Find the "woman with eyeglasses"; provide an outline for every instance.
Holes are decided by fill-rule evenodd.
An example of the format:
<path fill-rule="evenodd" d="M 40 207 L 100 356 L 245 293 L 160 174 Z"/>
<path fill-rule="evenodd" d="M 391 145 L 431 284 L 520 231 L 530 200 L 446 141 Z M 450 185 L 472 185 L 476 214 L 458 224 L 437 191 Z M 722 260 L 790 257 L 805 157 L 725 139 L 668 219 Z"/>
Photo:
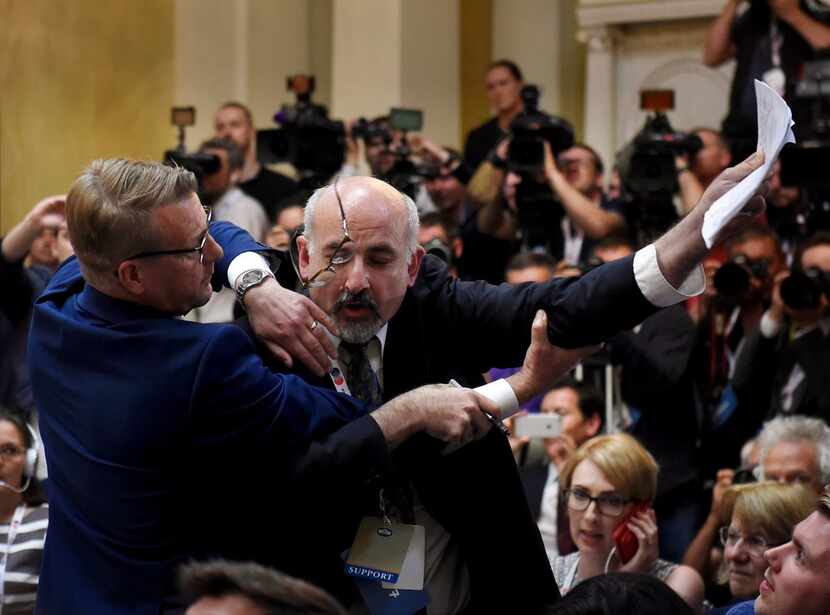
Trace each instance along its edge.
<path fill-rule="evenodd" d="M 35 473 L 37 458 L 35 441 L 33 432 L 19 414 L 0 407 L 0 552 L 0 611 L 4 614 L 33 613 L 44 543 L 48 522 L 48 508 L 42 495 Z"/>
<path fill-rule="evenodd" d="M 725 492 L 722 507 L 723 526 L 719 530 L 720 541 L 724 548 L 724 556 L 719 575 L 719 582 L 728 584 L 732 600 L 727 605 L 709 610 L 709 614 L 722 614 L 727 612 L 734 603 L 754 599 L 759 593 L 759 587 L 768 565 L 764 557 L 765 550 L 784 544 L 790 540 L 793 528 L 815 510 L 815 495 L 803 487 L 768 481 L 733 486 Z"/>
<path fill-rule="evenodd" d="M 648 574 L 663 581 L 684 599 L 695 612 L 701 612 L 704 589 L 702 580 L 696 571 L 658 558 L 658 534 L 655 514 L 651 506 L 657 487 L 657 466 L 652 456 L 631 436 L 622 433 L 593 438 L 582 445 L 574 454 L 563 469 L 560 479 L 568 510 L 571 535 L 577 548 L 575 553 L 552 560 L 553 571 L 561 593 L 565 594 L 581 581 L 608 572 L 630 572 Z"/>

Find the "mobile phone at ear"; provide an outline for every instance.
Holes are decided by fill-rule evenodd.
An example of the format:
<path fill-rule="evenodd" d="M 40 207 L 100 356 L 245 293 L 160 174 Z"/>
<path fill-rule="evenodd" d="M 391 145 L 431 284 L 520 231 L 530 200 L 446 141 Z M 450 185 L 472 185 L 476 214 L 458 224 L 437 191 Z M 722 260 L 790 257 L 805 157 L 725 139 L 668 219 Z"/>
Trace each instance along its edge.
<path fill-rule="evenodd" d="M 651 502 L 638 502 L 618 524 L 613 533 L 613 537 L 617 550 L 617 554 L 621 562 L 624 564 L 631 560 L 638 550 L 638 540 L 636 536 L 628 527 L 628 523 L 632 517 L 651 508 Z"/>

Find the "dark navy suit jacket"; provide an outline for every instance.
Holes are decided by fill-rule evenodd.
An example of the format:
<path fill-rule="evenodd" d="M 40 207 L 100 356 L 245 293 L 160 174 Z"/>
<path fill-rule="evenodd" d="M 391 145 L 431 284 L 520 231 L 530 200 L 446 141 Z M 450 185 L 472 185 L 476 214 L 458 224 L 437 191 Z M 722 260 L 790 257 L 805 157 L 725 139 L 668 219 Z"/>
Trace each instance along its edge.
<path fill-rule="evenodd" d="M 359 513 L 351 514 L 349 494 L 386 467 L 388 451 L 379 428 L 358 402 L 336 393 L 311 387 L 296 377 L 274 374 L 263 365 L 248 337 L 235 326 L 188 323 L 142 306 L 110 298 L 85 283 L 76 260 L 71 258 L 57 272 L 35 306 L 29 346 L 32 380 L 50 472 L 50 521 L 39 588 L 37 613 L 159 613 L 172 597 L 175 566 L 189 558 L 213 556 L 256 560 L 313 580 L 328 567 L 340 568 L 337 555 L 353 536 Z M 210 231 L 227 251 L 216 275 L 225 276 L 228 262 L 240 252 L 260 247 L 231 225 L 215 222 Z"/>
<path fill-rule="evenodd" d="M 408 289 L 400 308 L 389 322 L 383 357 L 384 396 L 385 400 L 425 384 L 449 382 L 450 377 L 469 387 L 484 383 L 481 374 L 492 367 L 508 367 L 522 364 L 536 310 L 546 309 L 549 320 L 549 338 L 558 345 L 571 348 L 601 342 L 620 330 L 634 327 L 657 309 L 643 297 L 633 274 L 633 256 L 603 266 L 580 278 L 556 279 L 545 284 L 501 285 L 453 280 L 441 260 L 427 255 L 413 286 Z M 488 436 L 448 456 L 440 456 L 423 435 L 412 439 L 394 453 L 397 466 L 411 479 L 428 510 L 458 540 L 470 571 L 472 612 L 530 612 L 559 595 L 535 521 L 539 509 L 530 513 L 509 444 L 499 431 L 491 430 Z M 283 277 L 282 284 L 291 285 L 291 277 Z M 493 570 L 498 570 L 498 581 L 494 583 Z M 326 386 L 325 380 L 310 380 Z"/>

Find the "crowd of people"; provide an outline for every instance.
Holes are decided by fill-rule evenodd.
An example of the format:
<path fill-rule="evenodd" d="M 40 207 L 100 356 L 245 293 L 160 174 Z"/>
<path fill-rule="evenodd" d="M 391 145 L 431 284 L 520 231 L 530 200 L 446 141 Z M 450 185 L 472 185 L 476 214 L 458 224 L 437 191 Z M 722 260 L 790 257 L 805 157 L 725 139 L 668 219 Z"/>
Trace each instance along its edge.
<path fill-rule="evenodd" d="M 515 122 L 530 114 L 522 70 L 512 60 L 495 61 L 484 76 L 493 118 L 469 133 L 462 152 L 398 129 L 389 116 L 374 118 L 357 133 L 346 123 L 342 167 L 314 189 L 260 163 L 254 117 L 242 102 L 221 103 L 214 116 L 215 134 L 198 148 L 217 162 L 198 176 L 181 167 L 119 159 L 93 161 L 64 195 L 45 197 L 0 242 L 0 518 L 0 606 L 9 613 L 385 613 L 640 613 L 830 614 L 830 228 L 816 212 L 828 189 L 786 184 L 787 169 L 777 160 L 760 192 L 707 250 L 700 235 L 704 215 L 714 202 L 764 161 L 754 150 L 754 101 L 747 98 L 753 78 L 763 78 L 796 106 L 795 83 L 804 62 L 830 44 L 830 13 L 794 0 L 729 1 L 710 28 L 703 59 L 708 65 L 738 59 L 724 127 L 695 127 L 696 149 L 672 152 L 671 225 L 643 230 L 648 217 L 624 165 L 608 167 L 591 145 L 566 138 L 568 122 L 542 114 L 548 130 L 520 144 Z M 527 415 L 555 417 L 556 435 L 520 437 L 513 433 Z M 417 579 L 386 586 L 370 575 L 415 566 Z M 411 540 L 378 558 L 374 536 L 412 535 Z"/>

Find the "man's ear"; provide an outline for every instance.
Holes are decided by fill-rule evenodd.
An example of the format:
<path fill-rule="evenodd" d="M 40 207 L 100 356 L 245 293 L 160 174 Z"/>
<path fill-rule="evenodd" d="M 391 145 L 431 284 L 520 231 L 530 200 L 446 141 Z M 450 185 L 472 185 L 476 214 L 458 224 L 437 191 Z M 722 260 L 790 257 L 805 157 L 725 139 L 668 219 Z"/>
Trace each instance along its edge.
<path fill-rule="evenodd" d="M 124 261 L 118 266 L 117 275 L 120 284 L 129 294 L 137 296 L 143 296 L 146 291 L 141 268 L 131 261 Z"/>
<path fill-rule="evenodd" d="M 451 248 L 453 255 L 453 260 L 456 261 L 462 257 L 463 251 L 463 238 L 458 237 L 453 239 Z"/>
<path fill-rule="evenodd" d="M 414 283 L 419 271 L 425 252 L 422 246 L 418 245 L 410 258 L 407 269 L 408 277 L 408 286 L 412 286 Z"/>
<path fill-rule="evenodd" d="M 601 428 L 602 424 L 602 417 L 598 414 L 594 414 L 588 419 L 586 419 L 585 426 L 585 431 L 586 439 L 592 438 L 598 434 Z"/>
<path fill-rule="evenodd" d="M 303 277 L 307 277 L 308 273 L 310 258 L 308 250 L 308 241 L 304 235 L 300 234 L 297 238 L 298 260 L 299 269 Z"/>

